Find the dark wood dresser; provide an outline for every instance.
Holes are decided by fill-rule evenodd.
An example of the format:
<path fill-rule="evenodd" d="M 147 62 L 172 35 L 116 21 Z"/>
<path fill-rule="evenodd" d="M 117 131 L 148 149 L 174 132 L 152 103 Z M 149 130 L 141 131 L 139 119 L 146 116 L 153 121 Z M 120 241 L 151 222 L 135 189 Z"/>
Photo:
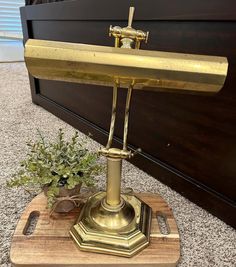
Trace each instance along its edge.
<path fill-rule="evenodd" d="M 219 94 L 212 96 L 159 93 L 136 91 L 133 95 L 130 119 L 129 143 L 132 148 L 142 147 L 143 152 L 132 160 L 133 163 L 150 174 L 236 228 L 236 210 L 235 206 L 236 192 L 236 2 L 232 0 L 178 0 L 174 1 L 168 0 L 121 0 L 117 1 L 109 0 L 78 0 L 22 7 L 21 12 L 24 36 L 24 41 L 31 38 L 113 46 L 114 39 L 108 36 L 109 24 L 123 26 L 127 24 L 128 7 L 132 5 L 136 7 L 135 20 L 133 26 L 138 29 L 150 30 L 150 38 L 147 45 L 142 45 L 144 49 L 210 55 L 227 56 L 229 63 L 229 72 L 223 89 Z M 30 76 L 32 98 L 33 102 L 43 107 L 85 133 L 91 132 L 94 139 L 104 144 L 107 138 L 110 119 L 112 92 L 110 88 L 104 87 L 34 79 Z M 123 132 L 122 119 L 125 102 L 125 90 L 120 90 L 118 112 L 119 114 L 115 131 L 116 140 L 118 145 Z"/>

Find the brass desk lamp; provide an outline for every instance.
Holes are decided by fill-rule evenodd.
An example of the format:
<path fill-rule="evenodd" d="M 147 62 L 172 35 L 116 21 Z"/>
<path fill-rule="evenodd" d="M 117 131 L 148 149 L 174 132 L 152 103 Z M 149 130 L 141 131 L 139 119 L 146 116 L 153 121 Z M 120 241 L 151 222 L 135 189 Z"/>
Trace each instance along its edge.
<path fill-rule="evenodd" d="M 128 120 L 131 96 L 134 89 L 158 91 L 162 90 L 189 91 L 215 93 L 221 89 L 225 80 L 228 66 L 227 59 L 222 57 L 195 55 L 139 50 L 142 41 L 147 42 L 148 33 L 132 28 L 134 8 L 130 7 L 128 26 L 124 28 L 110 26 L 110 36 L 115 37 L 115 48 L 110 47 L 39 40 L 28 40 L 25 46 L 25 59 L 28 70 L 35 78 L 110 86 L 113 86 L 113 93 L 112 112 L 109 137 L 106 147 L 102 148 L 99 153 L 107 158 L 107 185 L 106 192 L 99 192 L 89 198 L 83 208 L 77 222 L 72 228 L 70 234 L 81 250 L 131 257 L 149 244 L 149 237 L 152 212 L 150 207 L 135 196 L 120 193 L 121 181 L 121 172 L 122 160 L 131 158 L 137 151 L 133 152 L 127 149 Z M 116 114 L 117 95 L 118 87 L 127 88 L 127 92 L 124 123 L 123 149 L 113 148 L 112 144 Z"/>

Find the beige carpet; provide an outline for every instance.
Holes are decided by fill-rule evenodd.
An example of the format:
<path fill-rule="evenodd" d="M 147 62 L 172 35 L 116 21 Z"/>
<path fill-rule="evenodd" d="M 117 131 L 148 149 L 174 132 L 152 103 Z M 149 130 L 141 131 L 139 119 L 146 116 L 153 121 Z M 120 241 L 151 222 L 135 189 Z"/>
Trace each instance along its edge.
<path fill-rule="evenodd" d="M 26 141 L 36 139 L 36 129 L 39 128 L 46 135 L 53 137 L 59 128 L 63 128 L 69 137 L 73 132 L 73 128 L 40 107 L 31 103 L 31 99 L 29 85 L 26 68 L 23 63 L 13 63 L 9 64 L 0 64 L 0 196 L 1 200 L 0 205 L 0 266 L 11 266 L 9 262 L 9 253 L 11 238 L 18 219 L 27 204 L 32 198 L 22 190 L 17 189 L 13 190 L 5 187 L 5 182 L 19 165 L 19 161 L 26 155 Z M 132 165 L 126 162 L 124 165 L 123 186 L 127 187 L 131 187 L 138 191 L 146 191 L 158 193 L 167 201 L 172 208 L 176 218 L 181 236 L 181 257 L 178 267 L 205 267 L 209 266 L 230 267 L 236 267 L 236 231 L 218 219 L 189 201 L 158 181 Z M 98 184 L 100 188 L 104 188 L 104 177 L 98 177 Z M 99 144 L 91 140 L 90 147 L 98 148 Z"/>

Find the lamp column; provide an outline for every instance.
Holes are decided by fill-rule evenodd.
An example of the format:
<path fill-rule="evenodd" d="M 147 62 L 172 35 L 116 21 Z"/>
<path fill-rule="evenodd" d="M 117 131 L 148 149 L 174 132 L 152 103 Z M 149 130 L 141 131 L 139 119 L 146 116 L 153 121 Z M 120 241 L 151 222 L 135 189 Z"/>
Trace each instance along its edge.
<path fill-rule="evenodd" d="M 107 160 L 107 178 L 106 203 L 107 205 L 112 207 L 113 208 L 120 207 L 121 201 L 120 191 L 121 185 L 121 173 L 122 159 L 118 158 L 114 158 L 108 157 Z"/>

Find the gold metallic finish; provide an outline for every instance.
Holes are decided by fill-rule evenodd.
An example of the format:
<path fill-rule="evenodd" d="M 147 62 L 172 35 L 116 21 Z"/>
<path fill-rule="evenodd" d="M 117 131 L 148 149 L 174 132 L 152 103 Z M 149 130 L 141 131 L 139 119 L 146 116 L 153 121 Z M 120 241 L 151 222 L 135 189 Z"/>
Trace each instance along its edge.
<path fill-rule="evenodd" d="M 122 46 L 121 44 L 121 48 L 126 48 L 131 49 L 133 45 L 134 42 L 133 39 L 129 38 L 122 38 L 121 40 Z"/>
<path fill-rule="evenodd" d="M 115 38 L 115 47 L 119 47 L 120 43 L 120 42 L 119 38 Z"/>
<path fill-rule="evenodd" d="M 105 198 L 101 201 L 101 205 L 103 209 L 109 212 L 113 212 L 111 214 L 114 212 L 122 212 L 122 210 L 126 204 L 124 200 L 121 196 L 119 196 L 120 198 L 120 203 L 117 205 L 113 206 L 108 204 L 106 200 L 107 197 Z"/>
<path fill-rule="evenodd" d="M 107 178 L 106 203 L 111 206 L 113 206 L 115 207 L 119 205 L 121 201 L 120 198 L 121 177 L 121 165 L 122 163 L 121 158 L 112 158 L 108 157 L 107 160 Z"/>
<path fill-rule="evenodd" d="M 119 26 L 110 26 L 109 35 L 115 38 L 115 48 L 111 47 L 40 40 L 29 39 L 25 46 L 25 61 L 30 74 L 36 78 L 72 82 L 93 84 L 98 85 L 113 86 L 112 114 L 108 141 L 105 148 L 100 149 L 99 153 L 107 158 L 107 187 L 106 192 L 98 193 L 89 198 L 81 212 L 77 222 L 71 229 L 70 234 L 80 249 L 87 251 L 130 257 L 134 255 L 149 244 L 151 217 L 151 208 L 135 196 L 120 193 L 122 159 L 129 159 L 141 150 L 139 149 L 133 152 L 127 150 L 127 141 L 130 103 L 133 89 L 158 91 L 199 92 L 216 93 L 222 88 L 227 74 L 228 64 L 227 59 L 223 57 L 196 55 L 164 52 L 139 50 L 142 42 L 147 42 L 149 33 L 131 28 L 134 14 L 134 7 L 130 7 L 128 26 L 123 28 Z M 123 149 L 111 148 L 113 138 L 116 118 L 117 100 L 118 87 L 127 88 L 123 140 Z"/>
<path fill-rule="evenodd" d="M 126 151 L 127 149 L 127 143 L 128 129 L 129 113 L 131 99 L 133 87 L 131 84 L 129 88 L 128 88 L 126 100 L 125 115 L 124 127 L 123 142 L 123 150 Z"/>
<path fill-rule="evenodd" d="M 116 148 L 112 148 L 106 149 L 108 148 L 103 148 L 99 150 L 99 153 L 104 156 L 107 157 L 118 158 L 125 159 L 129 159 L 133 156 L 135 155 L 131 152 L 132 151 L 123 150 Z"/>
<path fill-rule="evenodd" d="M 140 49 L 140 47 L 141 43 L 138 39 L 135 45 L 135 49 Z"/>
<path fill-rule="evenodd" d="M 129 257 L 133 256 L 148 245 L 150 233 L 151 213 L 151 208 L 135 196 L 121 195 L 124 200 L 124 207 L 118 211 L 111 212 L 106 210 L 102 204 L 105 197 L 107 193 L 103 192 L 102 193 L 98 193 L 89 198 L 89 199 L 85 205 L 77 222 L 71 229 L 70 233 L 76 243 L 82 250 L 108 254 Z"/>
<path fill-rule="evenodd" d="M 131 29 L 133 20 L 135 8 L 134 7 L 130 7 L 129 10 L 128 23 L 128 27 L 130 27 Z"/>
<path fill-rule="evenodd" d="M 110 126 L 110 130 L 108 140 L 106 147 L 108 150 L 111 147 L 114 133 L 115 122 L 116 118 L 117 101 L 117 85 L 115 82 L 113 89 L 113 94 L 112 109 L 112 113 Z"/>
<path fill-rule="evenodd" d="M 119 87 L 128 88 L 130 84 L 134 81 L 134 89 L 138 89 L 158 91 L 163 90 L 190 91 L 214 93 L 219 91 L 223 86 L 227 72 L 228 64 L 226 58 L 222 57 L 193 55 L 141 50 L 137 49 L 127 49 L 81 44 L 66 43 L 54 41 L 35 40 L 29 39 L 25 46 L 25 60 L 28 70 L 34 77 L 42 79 L 84 83 L 110 86 L 114 86 L 114 80 L 118 81 Z"/>
<path fill-rule="evenodd" d="M 139 49 L 142 41 L 144 41 L 147 43 L 149 32 L 146 32 L 132 28 L 132 24 L 134 13 L 135 8 L 134 7 L 130 7 L 129 12 L 128 26 L 123 28 L 116 26 L 114 27 L 110 26 L 109 32 L 109 36 L 111 36 L 115 37 L 115 47 L 130 48 L 132 48 L 133 43 L 135 43 L 135 49 Z M 120 46 L 120 43 L 122 43 L 122 46 Z"/>
<path fill-rule="evenodd" d="M 112 109 L 112 113 L 110 127 L 109 135 L 108 140 L 106 147 L 106 149 L 109 149 L 111 147 L 114 133 L 115 122 L 116 118 L 117 101 L 117 97 L 118 89 L 117 80 L 115 80 L 113 88 L 113 92 Z M 117 37 L 115 37 L 115 47 L 119 47 L 119 38 Z M 110 25 L 110 29 L 111 31 L 111 27 Z"/>

